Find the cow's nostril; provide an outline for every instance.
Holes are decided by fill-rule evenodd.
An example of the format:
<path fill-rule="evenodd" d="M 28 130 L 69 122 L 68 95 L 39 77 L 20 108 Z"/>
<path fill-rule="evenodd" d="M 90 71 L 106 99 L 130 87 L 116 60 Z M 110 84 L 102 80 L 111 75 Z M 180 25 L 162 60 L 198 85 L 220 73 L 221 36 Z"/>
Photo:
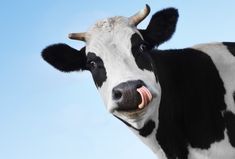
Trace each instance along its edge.
<path fill-rule="evenodd" d="M 136 85 L 136 89 L 137 89 L 143 86 L 145 84 L 140 80 L 138 80 Z"/>
<path fill-rule="evenodd" d="M 136 89 L 137 89 L 143 86 L 143 85 L 144 84 L 140 83 L 136 85 Z"/>
<path fill-rule="evenodd" d="M 122 96 L 122 92 L 119 90 L 113 90 L 113 99 L 115 100 L 119 100 Z"/>

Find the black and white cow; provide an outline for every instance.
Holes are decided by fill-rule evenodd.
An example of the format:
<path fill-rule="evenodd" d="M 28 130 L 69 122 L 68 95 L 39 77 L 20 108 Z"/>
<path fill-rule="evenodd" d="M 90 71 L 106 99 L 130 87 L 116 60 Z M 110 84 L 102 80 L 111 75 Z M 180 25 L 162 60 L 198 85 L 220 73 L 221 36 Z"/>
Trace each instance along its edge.
<path fill-rule="evenodd" d="M 78 71 L 83 71 L 87 70 L 91 72 L 95 83 L 105 103 L 107 110 L 131 128 L 133 131 L 144 143 L 150 147 L 159 159 L 235 159 L 235 106 L 234 101 L 235 93 L 235 43 L 230 42 L 202 44 L 187 48 L 174 50 L 159 50 L 155 47 L 170 39 L 175 30 L 178 17 L 177 9 L 169 8 L 160 11 L 154 14 L 150 22 L 145 30 L 141 30 L 136 27 L 149 13 L 150 9 L 147 5 L 143 10 L 128 18 L 120 16 L 118 16 L 99 21 L 86 33 L 73 33 L 69 35 L 70 38 L 84 41 L 87 45 L 80 50 L 77 50 L 65 44 L 55 44 L 48 47 L 43 50 L 42 55 L 45 60 L 53 66 L 63 72 Z"/>

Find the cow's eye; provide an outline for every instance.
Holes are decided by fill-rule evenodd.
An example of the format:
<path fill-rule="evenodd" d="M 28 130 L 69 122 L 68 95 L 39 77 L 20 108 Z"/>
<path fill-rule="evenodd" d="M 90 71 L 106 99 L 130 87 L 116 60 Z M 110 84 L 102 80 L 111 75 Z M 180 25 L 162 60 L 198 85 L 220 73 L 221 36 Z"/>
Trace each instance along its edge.
<path fill-rule="evenodd" d="M 95 61 L 91 61 L 90 60 L 89 65 L 90 70 L 93 70 L 97 68 L 97 63 Z"/>
<path fill-rule="evenodd" d="M 140 44 L 139 48 L 140 52 L 144 52 L 147 48 L 147 45 L 143 43 L 141 44 Z"/>

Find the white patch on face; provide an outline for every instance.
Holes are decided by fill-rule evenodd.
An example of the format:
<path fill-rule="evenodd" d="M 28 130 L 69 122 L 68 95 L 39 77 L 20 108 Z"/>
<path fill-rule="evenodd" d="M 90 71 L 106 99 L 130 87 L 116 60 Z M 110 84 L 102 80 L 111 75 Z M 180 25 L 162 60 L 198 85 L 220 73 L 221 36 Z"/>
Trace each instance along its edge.
<path fill-rule="evenodd" d="M 203 44 L 194 46 L 195 49 L 200 50 L 204 52 L 210 56 L 216 67 L 219 72 L 219 74 L 222 79 L 226 92 L 224 99 L 225 97 L 225 102 L 227 106 L 227 110 L 229 110 L 235 113 L 235 103 L 233 98 L 233 94 L 235 90 L 235 58 L 229 51 L 222 43 L 212 43 L 210 44 Z"/>
<path fill-rule="evenodd" d="M 212 144 L 208 150 L 203 150 L 195 148 L 189 147 L 189 153 L 188 158 L 191 159 L 235 159 L 235 150 L 230 144 L 228 140 L 227 133 L 223 133 L 225 134 L 225 139 L 219 142 L 216 142 Z"/>
<path fill-rule="evenodd" d="M 137 29 L 133 26 L 129 26 L 128 22 L 128 18 L 120 17 L 110 18 L 99 22 L 88 32 L 89 38 L 87 40 L 86 53 L 90 52 L 94 53 L 98 56 L 103 60 L 106 71 L 107 80 L 103 83 L 101 88 L 98 89 L 101 95 L 106 106 L 107 110 L 131 124 L 133 127 L 140 128 L 144 125 L 145 121 L 154 113 L 160 102 L 161 90 L 159 83 L 156 82 L 156 78 L 153 72 L 146 70 L 141 70 L 137 65 L 131 51 L 131 36 L 135 33 L 139 33 Z M 112 100 L 112 92 L 113 88 L 121 83 L 126 82 L 133 80 L 142 80 L 153 95 L 153 100 L 147 107 L 146 113 L 140 118 L 136 119 L 131 119 L 114 111 L 117 107 L 116 103 Z"/>

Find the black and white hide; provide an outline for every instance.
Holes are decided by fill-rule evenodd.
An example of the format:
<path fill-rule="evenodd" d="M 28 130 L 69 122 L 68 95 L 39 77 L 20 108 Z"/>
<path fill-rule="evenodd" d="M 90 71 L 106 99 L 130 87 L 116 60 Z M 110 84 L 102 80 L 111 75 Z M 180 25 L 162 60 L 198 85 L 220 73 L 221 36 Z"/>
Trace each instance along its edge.
<path fill-rule="evenodd" d="M 42 52 L 42 57 L 50 64 L 59 70 L 64 72 L 77 71 L 90 71 L 93 77 L 94 82 L 102 97 L 108 111 L 127 125 L 144 143 L 150 147 L 159 159 L 235 159 L 235 106 L 234 102 L 235 90 L 235 43 L 227 42 L 202 44 L 187 48 L 175 50 L 159 50 L 155 48 L 166 41 L 170 39 L 175 30 L 178 17 L 178 11 L 173 8 L 168 8 L 160 11 L 154 14 L 150 22 L 145 30 L 138 29 L 137 26 L 148 14 L 150 9 L 147 5 L 143 10 L 130 17 L 117 16 L 98 21 L 91 29 L 84 33 L 73 33 L 69 35 L 70 38 L 83 41 L 87 44 L 81 50 L 77 50 L 65 44 L 55 44 L 45 48 Z"/>

